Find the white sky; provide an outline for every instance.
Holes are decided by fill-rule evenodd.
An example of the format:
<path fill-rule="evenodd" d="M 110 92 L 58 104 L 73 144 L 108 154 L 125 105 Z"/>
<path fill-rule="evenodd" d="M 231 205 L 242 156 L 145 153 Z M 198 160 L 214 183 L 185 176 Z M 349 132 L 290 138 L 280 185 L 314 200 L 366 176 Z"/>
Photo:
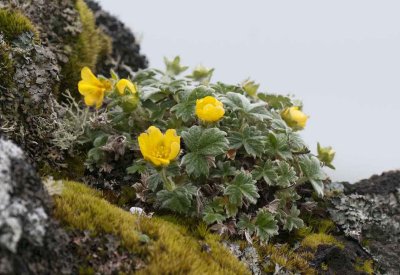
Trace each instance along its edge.
<path fill-rule="evenodd" d="M 163 57 L 181 56 L 183 64 L 193 66 L 200 64 L 216 68 L 213 79 L 230 83 L 239 83 L 248 76 L 260 83 L 263 91 L 286 94 L 293 94 L 304 102 L 304 110 L 310 117 L 306 130 L 301 134 L 315 152 L 317 140 L 323 145 L 332 145 L 337 152 L 335 161 L 336 171 L 329 173 L 334 180 L 354 181 L 391 169 L 400 169 L 400 6 L 400 1 L 341 0 L 329 1 L 313 0 L 291 1 L 254 0 L 250 1 L 228 0 L 204 0 L 200 1 L 158 0 L 99 0 L 103 7 L 118 17 L 130 27 L 141 40 L 142 52 L 149 58 L 151 67 L 163 68 Z"/>

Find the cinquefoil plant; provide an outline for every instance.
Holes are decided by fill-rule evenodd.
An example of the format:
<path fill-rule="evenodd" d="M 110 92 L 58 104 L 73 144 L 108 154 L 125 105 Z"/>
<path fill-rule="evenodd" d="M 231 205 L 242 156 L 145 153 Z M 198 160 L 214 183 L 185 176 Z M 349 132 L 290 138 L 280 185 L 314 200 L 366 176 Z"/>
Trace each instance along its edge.
<path fill-rule="evenodd" d="M 115 73 L 108 79 L 94 76 L 88 68 L 82 69 L 82 80 L 79 84 L 79 90 L 87 106 L 92 106 L 91 122 L 82 136 L 82 142 L 89 142 L 94 146 L 88 153 L 87 165 L 90 170 L 101 169 L 106 172 L 115 168 L 109 163 L 127 154 L 133 155 L 134 162 L 125 170 L 137 180 L 134 186 L 138 198 L 152 208 L 163 208 L 183 215 L 200 217 L 214 229 L 224 232 L 244 234 L 249 241 L 256 239 L 263 242 L 278 234 L 279 229 L 289 231 L 304 226 L 296 202 L 300 198 L 295 189 L 302 184 L 311 184 L 318 196 L 323 196 L 325 175 L 321 169 L 322 164 L 318 158 L 312 155 L 297 132 L 305 127 L 308 117 L 301 111 L 302 107 L 289 97 L 258 92 L 258 85 L 248 80 L 239 85 L 229 85 L 221 83 L 210 83 L 213 70 L 201 66 L 196 68 L 192 74 L 186 77 L 177 76 L 188 68 L 180 65 L 179 57 L 171 61 L 166 60 L 167 71 L 151 69 L 140 71 L 131 79 L 119 79 Z M 324 160 L 331 166 L 332 159 L 325 156 Z"/>

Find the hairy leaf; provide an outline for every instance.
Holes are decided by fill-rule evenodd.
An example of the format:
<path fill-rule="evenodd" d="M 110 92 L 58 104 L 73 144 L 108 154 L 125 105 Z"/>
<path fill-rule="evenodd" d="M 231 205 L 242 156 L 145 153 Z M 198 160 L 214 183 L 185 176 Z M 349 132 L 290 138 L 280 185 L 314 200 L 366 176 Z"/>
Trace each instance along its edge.
<path fill-rule="evenodd" d="M 250 101 L 247 97 L 241 94 L 232 92 L 228 92 L 224 98 L 223 97 L 223 102 L 228 106 L 235 112 L 240 111 L 245 117 L 252 118 L 258 120 L 271 119 L 271 115 L 266 108 L 266 104 L 262 102 L 252 103 Z"/>
<path fill-rule="evenodd" d="M 285 230 L 292 231 L 293 229 L 297 229 L 303 227 L 304 225 L 304 223 L 302 219 L 300 217 L 299 219 L 300 211 L 295 205 L 292 205 L 291 209 L 289 214 L 286 214 L 286 216 L 283 229 Z"/>
<path fill-rule="evenodd" d="M 186 131 L 181 134 L 185 144 L 189 152 L 183 157 L 182 162 L 186 167 L 188 174 L 196 176 L 205 175 L 209 175 L 209 170 L 208 163 L 209 157 L 214 157 L 218 155 L 226 152 L 228 148 L 228 141 L 225 137 L 226 133 L 216 128 L 204 129 L 199 126 L 193 126 Z"/>
<path fill-rule="evenodd" d="M 290 166 L 287 162 L 283 161 L 279 161 L 277 166 L 276 169 L 277 176 L 276 181 L 277 185 L 281 187 L 287 187 L 291 185 L 291 183 L 293 183 L 299 178 L 296 176 L 296 172 L 293 167 Z"/>
<path fill-rule="evenodd" d="M 264 137 L 260 134 L 262 133 L 255 128 L 257 127 L 251 127 L 247 126 L 240 132 L 232 132 L 228 138 L 230 144 L 230 148 L 234 149 L 238 149 L 243 146 L 248 154 L 252 155 L 253 157 L 260 156 L 264 151 Z"/>
<path fill-rule="evenodd" d="M 161 208 L 165 208 L 180 213 L 187 213 L 191 207 L 192 202 L 192 198 L 196 193 L 196 187 L 192 185 L 186 185 L 178 187 L 172 191 L 162 190 L 157 193 L 157 199 L 161 206 Z"/>
<path fill-rule="evenodd" d="M 251 174 L 245 173 L 241 171 L 225 189 L 224 194 L 228 196 L 231 203 L 236 205 L 240 207 L 243 203 L 243 199 L 247 199 L 250 203 L 255 204 L 259 196 L 257 188 L 255 184 L 257 182 L 252 179 Z"/>
<path fill-rule="evenodd" d="M 258 212 L 255 222 L 257 236 L 259 237 L 261 241 L 266 242 L 272 237 L 275 235 L 278 235 L 278 229 L 277 222 L 272 214 L 264 210 L 262 210 Z"/>
<path fill-rule="evenodd" d="M 276 180 L 278 176 L 275 170 L 274 163 L 270 160 L 265 161 L 261 166 L 255 166 L 255 168 L 252 172 L 253 176 L 257 181 L 263 178 L 265 182 L 269 185 L 273 185 Z"/>
<path fill-rule="evenodd" d="M 325 180 L 326 176 L 324 172 L 322 171 L 320 162 L 316 157 L 310 156 L 304 156 L 300 161 L 300 166 L 305 177 L 312 185 L 318 196 L 323 197 L 324 193 L 324 185 L 323 180 Z"/>
<path fill-rule="evenodd" d="M 267 155 L 278 157 L 280 157 L 284 159 L 288 159 L 292 158 L 292 154 L 289 147 L 286 135 L 284 134 L 275 134 L 271 132 L 272 133 L 269 133 L 266 139 L 265 150 Z"/>

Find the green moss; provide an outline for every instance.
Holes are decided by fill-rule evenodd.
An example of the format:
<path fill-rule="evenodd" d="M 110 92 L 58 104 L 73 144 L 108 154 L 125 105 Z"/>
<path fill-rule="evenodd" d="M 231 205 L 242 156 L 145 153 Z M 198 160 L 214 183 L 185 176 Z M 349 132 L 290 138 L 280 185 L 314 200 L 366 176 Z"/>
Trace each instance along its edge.
<path fill-rule="evenodd" d="M 137 273 L 141 274 L 250 274 L 245 265 L 240 262 L 224 247 L 219 243 L 219 236 L 204 232 L 202 243 L 206 243 L 212 250 L 208 253 L 202 251 L 201 242 L 193 236 L 191 231 L 187 227 L 170 222 L 158 217 L 149 218 L 139 217 L 112 205 L 102 198 L 102 194 L 82 184 L 71 182 L 65 182 L 62 194 L 55 199 L 55 216 L 67 226 L 83 230 L 89 230 L 95 234 L 109 233 L 120 237 L 125 247 L 141 256 L 148 265 Z M 141 237 L 145 233 L 151 240 L 147 243 L 141 242 Z"/>
<path fill-rule="evenodd" d="M 318 247 L 320 245 L 333 245 L 338 247 L 342 249 L 344 248 L 344 245 L 335 238 L 334 236 L 323 233 L 315 233 L 308 235 L 302 240 L 301 245 L 302 246 L 308 248 L 310 248 L 315 251 Z"/>
<path fill-rule="evenodd" d="M 111 52 L 111 39 L 107 36 L 98 28 L 96 26 L 94 15 L 83 0 L 76 0 L 76 8 L 79 14 L 82 26 L 82 30 L 77 39 L 71 43 L 72 45 L 71 55 L 69 57 L 69 62 L 63 67 L 62 74 L 64 79 L 60 88 L 61 93 L 67 89 L 71 89 L 73 91 L 77 90 L 77 84 L 80 78 L 80 72 L 82 68 L 86 66 L 94 70 L 97 63 L 100 58 Z M 71 93 L 77 95 L 79 93 Z"/>
<path fill-rule="evenodd" d="M 38 37 L 37 31 L 29 19 L 22 14 L 18 11 L 5 9 L 0 9 L 0 31 L 4 36 L 7 41 L 12 41 L 20 35 L 25 32 L 32 32 Z"/>
<path fill-rule="evenodd" d="M 0 72 L 1 86 L 8 88 L 12 86 L 13 84 L 14 69 L 12 60 L 9 57 L 9 53 L 7 48 L 6 45 L 1 45 L 0 43 Z"/>
<path fill-rule="evenodd" d="M 370 275 L 374 274 L 373 261 L 374 260 L 367 260 L 363 261 L 359 259 L 357 259 L 357 264 L 356 262 L 355 268 L 357 271 L 364 272 Z"/>
<path fill-rule="evenodd" d="M 268 273 L 273 273 L 275 269 L 275 265 L 277 264 L 282 267 L 289 271 L 296 273 L 307 274 L 316 274 L 316 272 L 313 268 L 309 266 L 309 262 L 313 257 L 312 253 L 306 252 L 297 252 L 290 248 L 288 244 L 281 245 L 277 244 L 267 244 L 269 245 L 261 246 L 257 247 L 257 250 L 262 259 L 266 257 L 270 260 L 270 263 L 264 266 L 264 272 Z"/>

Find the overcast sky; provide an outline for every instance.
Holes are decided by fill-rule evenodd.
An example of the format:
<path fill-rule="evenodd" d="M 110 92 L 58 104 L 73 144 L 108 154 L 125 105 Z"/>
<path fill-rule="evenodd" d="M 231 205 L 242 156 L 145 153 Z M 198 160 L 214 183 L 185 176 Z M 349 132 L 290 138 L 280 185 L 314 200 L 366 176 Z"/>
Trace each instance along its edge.
<path fill-rule="evenodd" d="M 293 94 L 304 102 L 304 111 L 310 116 L 307 127 L 302 133 L 305 140 L 315 152 L 317 140 L 323 145 L 332 145 L 338 153 L 334 163 L 338 169 L 333 172 L 327 170 L 333 179 L 352 182 L 391 169 L 400 169 L 400 1 L 339 0 L 331 1 L 312 0 L 292 1 L 243 1 L 235 0 L 169 1 L 99 0 L 103 7 L 126 23 L 140 39 L 143 53 L 149 58 L 151 67 L 163 68 L 163 56 L 172 57 L 179 54 L 184 64 L 192 66 L 199 64 L 216 68 L 213 80 L 237 84 L 249 76 L 261 84 L 261 90 L 273 93 Z"/>

